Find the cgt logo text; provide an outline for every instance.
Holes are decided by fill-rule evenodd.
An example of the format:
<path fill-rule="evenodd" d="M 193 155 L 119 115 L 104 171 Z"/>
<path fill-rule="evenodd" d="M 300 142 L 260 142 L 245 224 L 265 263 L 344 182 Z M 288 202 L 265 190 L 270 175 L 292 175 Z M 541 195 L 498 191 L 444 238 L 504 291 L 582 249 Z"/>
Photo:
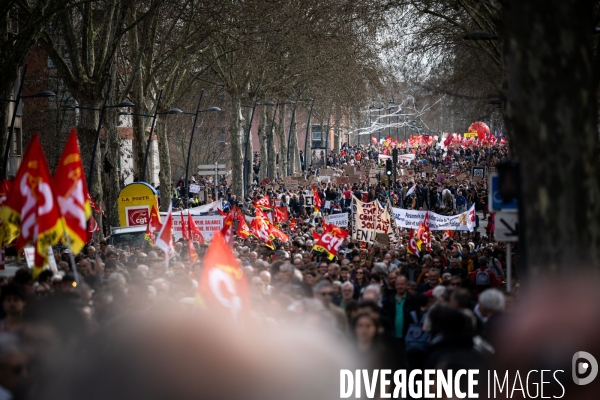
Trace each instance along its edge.
<path fill-rule="evenodd" d="M 480 380 L 487 378 L 487 398 L 512 398 L 515 392 L 524 398 L 563 398 L 565 394 L 565 387 L 560 381 L 566 379 L 564 370 L 532 370 L 525 373 L 518 371 L 514 373 L 505 372 L 489 371 L 482 378 L 478 369 L 466 370 L 446 371 L 433 369 L 421 370 L 416 369 L 409 372 L 405 370 L 398 370 L 394 371 L 382 369 L 373 371 L 365 370 L 340 370 L 340 398 L 362 398 L 363 394 L 368 398 L 405 398 L 409 396 L 413 399 L 428 398 L 479 398 L 478 387 Z M 579 351 L 572 356 L 572 379 L 576 385 L 586 385 L 590 383 L 598 376 L 598 364 L 596 360 L 590 353 Z M 551 385 L 559 385 L 562 392 L 557 395 L 549 396 L 547 387 Z"/>

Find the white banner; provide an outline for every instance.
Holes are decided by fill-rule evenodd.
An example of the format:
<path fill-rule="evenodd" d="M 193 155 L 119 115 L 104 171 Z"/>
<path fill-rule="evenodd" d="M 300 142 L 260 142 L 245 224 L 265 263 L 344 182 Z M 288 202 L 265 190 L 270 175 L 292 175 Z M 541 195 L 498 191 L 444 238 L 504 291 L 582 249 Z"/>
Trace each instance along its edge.
<path fill-rule="evenodd" d="M 223 216 L 218 215 L 214 216 L 201 216 L 191 215 L 196 225 L 202 233 L 203 236 L 206 241 L 210 241 L 215 233 L 223 228 Z M 182 237 L 182 233 L 181 214 L 178 212 L 173 212 L 173 235 L 176 241 Z M 188 216 L 184 214 L 185 221 L 187 226 L 187 220 Z"/>
<path fill-rule="evenodd" d="M 343 213 L 339 214 L 333 214 L 326 217 L 326 221 L 328 224 L 332 224 L 336 226 L 346 228 L 348 225 L 348 213 Z"/>
<path fill-rule="evenodd" d="M 375 243 L 375 238 L 377 233 L 389 234 L 390 230 L 390 216 L 386 209 L 380 206 L 378 201 L 374 201 L 366 203 L 354 198 L 352 203 L 353 215 L 352 239 L 364 242 Z"/>
<path fill-rule="evenodd" d="M 429 212 L 430 230 L 448 230 L 471 231 L 475 228 L 475 206 L 473 205 L 469 210 L 463 213 L 455 215 L 447 216 Z M 409 210 L 396 208 L 393 208 L 397 226 L 403 228 L 413 228 L 417 229 L 420 223 L 424 222 L 426 211 Z"/>
<path fill-rule="evenodd" d="M 31 269 L 33 269 L 35 262 L 35 248 L 32 246 L 27 246 L 23 248 L 27 266 Z M 46 268 L 51 269 L 55 273 L 57 273 L 57 265 L 54 256 L 53 252 L 52 247 L 49 246 L 47 256 L 48 254 L 48 260 L 49 264 Z"/>

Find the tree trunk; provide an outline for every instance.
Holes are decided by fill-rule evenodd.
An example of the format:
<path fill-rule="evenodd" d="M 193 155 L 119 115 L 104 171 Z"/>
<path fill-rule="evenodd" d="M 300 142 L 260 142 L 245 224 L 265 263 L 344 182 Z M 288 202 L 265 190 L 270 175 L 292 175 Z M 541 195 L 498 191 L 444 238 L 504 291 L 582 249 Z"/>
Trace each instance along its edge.
<path fill-rule="evenodd" d="M 280 108 L 279 121 L 278 125 L 276 126 L 276 130 L 278 142 L 279 152 L 279 177 L 284 177 L 287 173 L 287 145 L 285 131 L 285 127 L 286 107 L 282 104 Z"/>
<path fill-rule="evenodd" d="M 99 115 L 98 111 L 81 109 L 80 112 L 79 122 L 77 128 L 83 165 L 85 172 L 86 179 L 89 179 L 90 167 L 99 119 Z M 102 155 L 100 147 L 100 143 L 98 143 L 94 160 L 91 185 L 88 189 L 94 201 L 102 211 L 104 210 L 102 180 Z M 89 99 L 81 99 L 80 103 L 82 107 L 93 108 L 97 109 L 101 107 L 101 103 L 95 99 L 91 98 Z M 99 227 L 101 233 L 103 232 L 102 221 L 102 215 L 94 215 Z M 104 121 L 109 117 L 105 114 Z"/>
<path fill-rule="evenodd" d="M 143 173 L 143 166 L 147 143 L 147 135 L 146 130 L 147 122 L 145 117 L 137 116 L 132 116 L 133 142 L 134 172 L 134 180 L 141 180 Z M 132 100 L 136 107 L 135 112 L 141 114 L 153 112 L 153 110 L 148 110 L 144 105 L 146 104 L 143 91 L 143 85 L 141 75 L 139 72 L 135 79 L 132 91 Z M 149 176 L 149 171 L 146 171 L 146 175 Z"/>
<path fill-rule="evenodd" d="M 167 191 L 164 193 L 169 193 L 172 185 L 171 178 L 171 163 L 169 149 L 169 144 L 167 130 L 167 124 L 166 115 L 157 120 L 155 130 L 157 133 L 159 160 L 160 169 L 159 172 L 159 183 L 161 190 L 161 201 L 160 208 L 165 211 L 168 210 L 170 200 L 169 196 L 163 196 L 163 187 Z M 188 187 L 187 182 L 185 187 Z"/>
<path fill-rule="evenodd" d="M 119 163 L 121 142 L 121 138 L 115 123 L 117 116 L 117 109 L 113 108 L 108 108 L 106 114 L 106 123 L 104 123 L 106 135 L 106 147 L 103 159 L 106 166 L 110 166 L 108 174 L 105 172 L 103 181 L 105 189 L 104 198 L 104 202 L 106 210 L 106 216 L 110 226 L 120 226 L 117 200 L 120 190 L 120 174 Z"/>
<path fill-rule="evenodd" d="M 269 112 L 270 107 L 262 106 L 260 110 L 260 121 L 258 130 L 258 134 L 260 146 L 260 167 L 259 178 L 261 182 L 267 176 L 268 158 L 268 148 L 267 150 L 268 142 L 267 136 L 268 134 L 268 130 Z"/>
<path fill-rule="evenodd" d="M 593 71 L 592 31 L 594 10 L 591 1 L 569 0 L 510 0 L 505 15 L 504 61 L 509 73 L 507 114 L 515 143 L 514 149 L 521 160 L 521 212 L 524 235 L 521 239 L 528 255 L 527 269 L 533 279 L 550 271 L 587 267 L 598 268 L 600 243 L 600 185 L 598 172 L 598 134 L 596 129 L 597 111 Z"/>
<path fill-rule="evenodd" d="M 230 93 L 231 99 L 230 135 L 231 145 L 231 159 L 232 167 L 231 186 L 233 194 L 239 198 L 243 198 L 243 153 L 241 143 L 241 129 L 244 119 L 241 110 L 241 98 L 239 94 L 235 93 Z"/>
<path fill-rule="evenodd" d="M 277 175 L 276 170 L 277 167 L 276 162 L 275 132 L 277 128 L 275 121 L 275 115 L 269 117 L 269 121 L 270 125 L 267 127 L 268 133 L 267 131 L 268 149 L 268 176 L 270 180 L 274 180 Z"/>
<path fill-rule="evenodd" d="M 336 111 L 335 118 L 334 139 L 334 147 L 333 151 L 338 154 L 339 154 L 340 150 L 341 134 L 342 136 L 341 125 L 342 116 L 341 113 L 341 109 L 338 107 Z"/>
<path fill-rule="evenodd" d="M 250 131 L 245 133 L 248 140 L 247 149 L 247 158 L 249 161 L 249 168 L 247 172 L 247 183 L 248 187 L 252 183 L 254 174 L 253 173 L 253 165 L 254 165 L 253 161 L 254 159 L 253 154 L 252 131 L 252 126 L 248 126 L 247 129 Z M 251 121 L 252 117 L 252 108 L 247 108 L 247 120 L 249 124 L 254 121 Z M 246 150 L 244 147 L 243 151 L 246 152 Z M 255 111 L 256 114 L 256 108 Z"/>
<path fill-rule="evenodd" d="M 299 150 L 297 131 L 297 122 L 294 113 L 294 117 L 291 123 L 291 166 L 290 170 L 292 174 L 301 171 L 300 159 Z"/>
<path fill-rule="evenodd" d="M 0 162 L 2 162 L 1 166 L 3 166 L 5 161 L 4 159 L 5 147 L 7 145 L 9 125 L 10 123 L 9 102 L 0 102 Z M 0 98 L 7 99 L 11 98 L 12 85 L 4 79 L 2 79 L 3 86 L 0 90 Z"/>

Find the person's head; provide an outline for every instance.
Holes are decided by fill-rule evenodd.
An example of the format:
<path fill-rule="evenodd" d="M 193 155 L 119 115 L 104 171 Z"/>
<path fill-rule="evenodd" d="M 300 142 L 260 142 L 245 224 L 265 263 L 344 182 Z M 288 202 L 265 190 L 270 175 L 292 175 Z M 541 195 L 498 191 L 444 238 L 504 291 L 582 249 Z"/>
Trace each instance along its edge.
<path fill-rule="evenodd" d="M 491 259 L 492 255 L 492 249 L 488 247 L 485 247 L 483 250 L 483 256 L 487 258 L 488 260 Z"/>
<path fill-rule="evenodd" d="M 503 312 L 505 308 L 505 296 L 500 290 L 491 288 L 483 291 L 479 296 L 478 301 L 480 311 L 483 316 L 488 318 L 495 314 Z"/>
<path fill-rule="evenodd" d="M 434 265 L 432 265 L 433 260 L 431 256 L 432 255 L 427 254 L 423 256 L 423 264 L 428 267 L 430 268 Z"/>
<path fill-rule="evenodd" d="M 324 279 L 316 284 L 313 289 L 314 295 L 318 299 L 322 302 L 324 306 L 328 307 L 330 305 L 332 298 L 334 294 L 333 289 L 331 284 L 328 280 Z"/>
<path fill-rule="evenodd" d="M 449 283 L 448 282 L 448 287 L 453 288 L 457 288 L 462 286 L 462 280 L 460 276 L 459 276 L 456 275 L 451 277 Z"/>
<path fill-rule="evenodd" d="M 77 265 L 77 270 L 81 275 L 86 276 L 91 275 L 92 273 L 91 263 L 89 259 L 85 258 L 82 258 Z"/>
<path fill-rule="evenodd" d="M 388 283 L 388 287 L 393 288 L 395 287 L 395 280 L 396 280 L 398 275 L 398 271 L 397 269 L 393 269 L 388 275 L 387 277 Z"/>
<path fill-rule="evenodd" d="M 462 309 L 469 309 L 471 306 L 471 294 L 468 289 L 460 288 L 455 288 L 452 292 L 450 296 L 450 305 L 455 308 Z"/>
<path fill-rule="evenodd" d="M 407 284 L 407 292 L 411 294 L 412 295 L 417 295 L 418 285 L 415 281 L 408 281 Z M 396 282 L 398 281 L 398 278 L 397 277 Z"/>
<path fill-rule="evenodd" d="M 106 254 L 106 258 L 107 262 L 109 260 L 117 261 L 119 257 L 117 253 L 114 251 L 108 251 Z"/>
<path fill-rule="evenodd" d="M 0 294 L 0 303 L 8 316 L 19 317 L 23 315 L 23 311 L 25 307 L 26 303 L 26 295 L 25 291 L 22 287 L 14 283 L 10 283 L 3 287 Z"/>
<path fill-rule="evenodd" d="M 260 277 L 256 276 L 251 278 L 251 291 L 252 291 L 259 294 L 263 294 L 265 290 L 264 289 L 264 283 L 261 279 Z"/>
<path fill-rule="evenodd" d="M 320 275 L 325 275 L 328 271 L 328 263 L 325 261 L 323 261 L 319 263 L 319 268 L 318 270 Z"/>
<path fill-rule="evenodd" d="M 362 295 L 361 300 L 364 301 L 372 301 L 378 304 L 380 304 L 381 298 L 381 288 L 379 284 L 369 284 L 365 289 Z"/>
<path fill-rule="evenodd" d="M 441 269 L 442 267 L 442 263 L 441 258 L 436 256 L 437 257 L 432 257 L 432 267 L 434 268 Z"/>
<path fill-rule="evenodd" d="M 268 271 L 261 271 L 259 274 L 260 279 L 262 280 L 265 285 L 265 286 L 269 286 L 271 281 L 271 273 Z"/>
<path fill-rule="evenodd" d="M 28 360 L 22 344 L 17 337 L 9 334 L 0 336 L 0 386 L 13 394 L 19 385 L 27 376 L 27 364 Z"/>
<path fill-rule="evenodd" d="M 291 283 L 293 279 L 295 267 L 294 266 L 288 263 L 289 264 L 284 264 L 279 267 L 279 279 L 283 282 L 287 284 Z"/>
<path fill-rule="evenodd" d="M 431 268 L 433 269 L 430 269 L 427 275 L 428 283 L 429 281 L 430 286 L 434 287 L 438 285 L 439 284 L 440 274 L 440 270 L 436 268 Z"/>
<path fill-rule="evenodd" d="M 361 257 L 359 256 L 354 256 L 352 260 L 352 267 L 354 270 L 358 270 L 360 267 L 362 263 Z"/>
<path fill-rule="evenodd" d="M 459 267 L 459 259 L 454 257 L 450 259 L 450 268 L 451 268 L 455 269 Z"/>
<path fill-rule="evenodd" d="M 487 267 L 488 260 L 485 256 L 481 256 L 477 258 L 478 264 L 478 266 L 482 269 L 486 269 Z"/>
<path fill-rule="evenodd" d="M 341 293 L 342 297 L 345 302 L 352 300 L 354 293 L 354 285 L 350 282 L 347 281 L 342 284 L 341 289 Z"/>
<path fill-rule="evenodd" d="M 332 277 L 338 277 L 340 272 L 340 267 L 339 265 L 334 263 L 335 264 L 330 264 L 327 271 L 329 276 Z"/>
<path fill-rule="evenodd" d="M 403 275 L 401 275 L 396 277 L 395 281 L 395 285 L 396 293 L 400 296 L 404 296 L 404 295 L 408 290 L 408 281 L 406 277 Z"/>
<path fill-rule="evenodd" d="M 384 256 L 382 261 L 383 261 L 388 268 L 392 260 L 392 256 L 390 252 L 387 252 Z"/>
<path fill-rule="evenodd" d="M 258 257 L 258 255 L 255 251 L 253 251 L 248 254 L 249 259 L 250 263 L 253 264 L 257 261 Z"/>
<path fill-rule="evenodd" d="M 373 342 L 376 338 L 379 332 L 379 320 L 373 313 L 369 312 L 362 312 L 357 315 L 353 320 L 352 329 L 358 343 L 368 343 Z"/>
<path fill-rule="evenodd" d="M 350 268 L 347 266 L 349 265 L 342 265 L 340 268 L 340 277 L 343 282 L 349 281 L 350 277 Z"/>

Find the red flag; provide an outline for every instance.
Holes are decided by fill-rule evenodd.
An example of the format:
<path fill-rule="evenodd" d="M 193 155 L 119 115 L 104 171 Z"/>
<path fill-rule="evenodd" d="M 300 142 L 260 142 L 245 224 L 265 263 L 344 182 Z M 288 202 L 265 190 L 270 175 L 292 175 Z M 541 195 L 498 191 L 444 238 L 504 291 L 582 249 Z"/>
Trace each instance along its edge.
<path fill-rule="evenodd" d="M 74 254 L 78 254 L 84 247 L 88 236 L 87 227 L 87 222 L 91 215 L 92 209 L 89 199 L 89 194 L 86 181 L 84 178 L 84 172 L 75 128 L 73 128 L 68 139 L 55 172 L 54 177 L 55 189 L 60 211 L 63 217 L 64 225 L 67 234 L 70 240 L 70 246 L 71 250 Z"/>
<path fill-rule="evenodd" d="M 445 230 L 443 235 L 442 240 L 446 240 L 452 238 L 453 236 L 453 231 L 451 230 Z"/>
<path fill-rule="evenodd" d="M 233 231 L 234 223 L 233 213 L 231 212 L 226 215 L 226 216 L 223 221 L 223 228 L 221 229 L 221 233 L 226 241 L 227 243 L 232 244 L 234 235 Z"/>
<path fill-rule="evenodd" d="M 276 207 L 275 206 L 273 216 L 274 214 L 274 220 L 278 223 L 284 223 L 289 221 L 289 213 L 287 207 L 283 206 L 281 207 Z"/>
<path fill-rule="evenodd" d="M 385 141 L 384 144 L 387 148 L 388 147 L 392 144 L 392 140 L 391 136 L 388 136 Z"/>
<path fill-rule="evenodd" d="M 172 205 L 170 203 L 166 220 L 157 236 L 155 245 L 165 252 L 165 263 L 168 265 L 169 260 L 173 257 L 175 253 L 174 248 L 172 234 L 173 219 L 172 216 Z"/>
<path fill-rule="evenodd" d="M 387 147 L 383 149 L 382 154 L 387 156 L 388 154 L 388 149 Z"/>
<path fill-rule="evenodd" d="M 316 239 L 316 241 L 320 240 L 321 235 L 319 235 L 316 231 L 312 231 L 312 234 L 315 241 Z"/>
<path fill-rule="evenodd" d="M 414 254 L 419 255 L 419 246 L 421 242 L 420 241 L 416 236 L 414 231 L 411 227 L 410 231 L 409 240 L 407 246 L 407 252 L 410 254 Z"/>
<path fill-rule="evenodd" d="M 87 192 L 87 199 L 89 202 L 92 208 L 96 214 L 101 214 L 101 211 L 97 204 L 94 201 L 91 196 L 89 192 Z"/>
<path fill-rule="evenodd" d="M 262 217 L 257 215 L 253 220 L 250 226 L 252 232 L 253 229 L 253 233 L 269 247 L 269 248 L 274 249 L 274 246 L 271 240 L 270 235 L 270 230 L 268 224 Z"/>
<path fill-rule="evenodd" d="M 99 227 L 94 217 L 92 216 L 89 221 L 87 228 L 87 232 L 86 243 L 87 243 L 91 242 L 93 238 L 93 234 L 100 231 Z"/>
<path fill-rule="evenodd" d="M 158 210 L 155 206 L 151 206 L 150 215 L 147 226 L 146 231 L 146 239 L 154 245 L 156 238 L 156 233 L 162 229 L 162 225 L 160 217 Z"/>
<path fill-rule="evenodd" d="M 314 203 L 314 207 L 316 211 L 320 211 L 322 205 L 320 196 L 319 195 L 315 186 L 314 185 L 312 189 L 313 191 Z"/>
<path fill-rule="evenodd" d="M 372 143 L 375 145 L 379 144 L 378 143 L 377 140 L 375 136 L 371 136 Z"/>
<path fill-rule="evenodd" d="M 0 243 L 10 243 L 13 239 L 18 238 L 16 245 L 19 252 L 29 243 L 33 242 L 35 250 L 35 266 L 33 272 L 34 278 L 40 273 L 48 262 L 48 247 L 58 243 L 63 235 L 64 231 L 60 210 L 56 200 L 53 184 L 45 155 L 41 146 L 37 133 L 34 133 L 26 151 L 15 179 L 14 189 L 10 192 L 0 212 L 0 217 L 3 221 L 0 237 Z"/>
<path fill-rule="evenodd" d="M 297 223 L 296 218 L 293 218 L 290 222 L 289 227 L 291 231 L 291 232 L 295 233 L 297 228 Z"/>
<path fill-rule="evenodd" d="M 271 226 L 270 229 L 270 236 L 271 236 L 282 241 L 284 243 L 289 241 L 289 236 L 277 228 L 273 226 Z"/>
<path fill-rule="evenodd" d="M 452 140 L 452 135 L 448 134 L 448 135 L 444 141 L 444 143 L 443 141 L 445 147 L 447 147 L 451 144 Z"/>
<path fill-rule="evenodd" d="M 219 215 L 223 216 L 227 216 L 228 215 L 219 208 L 217 208 L 217 211 Z"/>
<path fill-rule="evenodd" d="M 237 235 L 243 239 L 244 239 L 252 235 L 251 231 L 246 222 L 244 218 L 238 220 L 238 226 Z"/>
<path fill-rule="evenodd" d="M 182 234 L 182 238 L 185 240 L 189 240 L 189 238 L 190 238 L 188 229 L 186 225 L 185 219 L 183 213 L 182 209 L 180 212 L 181 214 L 181 220 Z M 188 212 L 189 214 L 189 209 Z"/>
<path fill-rule="evenodd" d="M 205 307 L 216 311 L 222 315 L 223 311 L 229 314 L 234 321 L 238 321 L 243 314 L 251 312 L 246 279 L 240 266 L 225 239 L 220 233 L 216 233 L 213 238 L 207 253 L 204 259 L 203 269 L 199 278 L 198 295 L 198 301 Z"/>
<path fill-rule="evenodd" d="M 192 240 L 190 241 L 194 241 L 197 242 L 201 245 L 202 244 L 204 244 L 205 240 L 202 234 L 202 233 L 195 223 L 195 222 L 192 217 L 191 213 L 188 212 L 188 222 L 189 236 Z"/>
<path fill-rule="evenodd" d="M 254 204 L 257 209 L 259 208 L 263 210 L 268 210 L 271 208 L 269 196 L 264 196 L 264 197 L 254 202 Z"/>
<path fill-rule="evenodd" d="M 313 247 L 313 250 L 327 253 L 329 259 L 333 259 L 337 253 L 341 245 L 348 235 L 350 233 L 334 225 L 327 225 L 323 233 Z"/>

